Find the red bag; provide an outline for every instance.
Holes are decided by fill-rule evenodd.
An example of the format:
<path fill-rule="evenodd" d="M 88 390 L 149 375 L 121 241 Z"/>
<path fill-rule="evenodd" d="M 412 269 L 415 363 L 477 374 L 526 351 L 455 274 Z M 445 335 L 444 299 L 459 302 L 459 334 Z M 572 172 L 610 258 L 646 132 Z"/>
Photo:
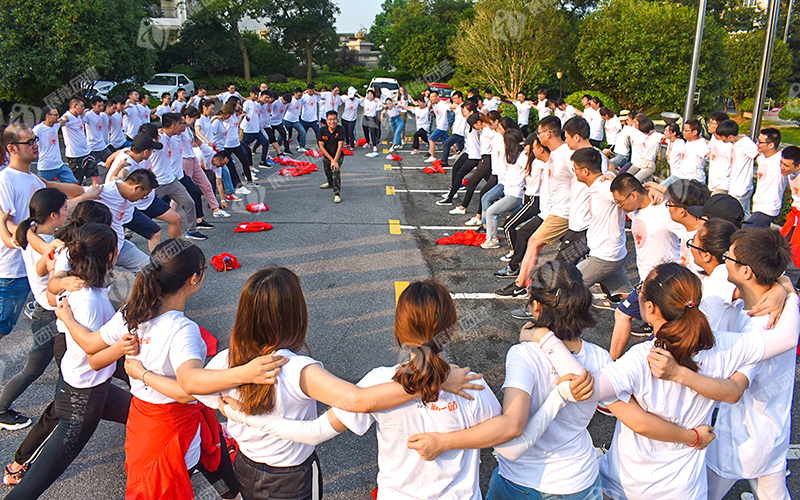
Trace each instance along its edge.
<path fill-rule="evenodd" d="M 266 231 L 270 230 L 274 227 L 270 224 L 258 221 L 251 222 L 242 222 L 233 230 L 238 233 L 243 232 L 255 232 Z"/>
<path fill-rule="evenodd" d="M 263 203 L 250 203 L 246 205 L 246 209 L 247 211 L 256 213 L 260 212 L 264 212 L 269 210 L 269 207 Z"/>
<path fill-rule="evenodd" d="M 423 172 L 427 174 L 432 174 L 439 173 L 444 174 L 446 173 L 443 168 L 439 165 L 434 165 L 436 166 L 432 166 L 424 167 Z"/>
<path fill-rule="evenodd" d="M 356 141 L 356 146 L 358 147 L 362 147 L 367 144 L 367 140 L 366 139 L 362 137 L 363 138 L 358 139 L 357 143 Z"/>
<path fill-rule="evenodd" d="M 343 148 L 342 151 L 343 156 L 352 156 L 355 154 L 348 148 Z"/>
<path fill-rule="evenodd" d="M 387 161 L 388 160 L 398 162 L 402 161 L 402 158 L 399 156 L 394 154 L 390 154 L 386 156 Z"/>
<path fill-rule="evenodd" d="M 462 233 L 458 231 L 451 236 L 439 238 L 436 242 L 437 244 L 444 245 L 455 244 L 469 246 L 479 246 L 486 241 L 486 233 L 477 233 L 473 230 L 468 230 Z"/>
<path fill-rule="evenodd" d="M 219 272 L 224 272 L 228 270 L 241 268 L 237 258 L 231 254 L 225 252 L 211 258 L 211 265 Z"/>

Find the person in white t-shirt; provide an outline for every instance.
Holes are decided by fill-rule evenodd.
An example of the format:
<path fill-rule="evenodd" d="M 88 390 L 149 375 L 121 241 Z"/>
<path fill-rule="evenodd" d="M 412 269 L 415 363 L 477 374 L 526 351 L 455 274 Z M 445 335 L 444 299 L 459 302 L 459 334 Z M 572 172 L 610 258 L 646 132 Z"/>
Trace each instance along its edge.
<path fill-rule="evenodd" d="M 519 92 L 516 97 L 516 100 L 510 102 L 515 106 L 517 113 L 517 122 L 524 137 L 527 137 L 529 132 L 528 128 L 530 121 L 530 114 L 531 108 L 535 106 L 533 101 L 527 100 L 526 94 L 523 92 Z"/>
<path fill-rule="evenodd" d="M 133 333 L 139 340 L 139 351 L 126 359 L 126 370 L 131 378 L 131 399 L 127 427 L 125 454 L 127 476 L 126 497 L 151 498 L 162 495 L 166 498 L 192 498 L 190 471 L 202 460 L 204 467 L 197 468 L 208 477 L 208 469 L 221 470 L 212 483 L 223 498 L 233 499 L 239 491 L 224 444 L 222 453 L 209 453 L 225 442 L 213 412 L 196 403 L 190 394 L 215 394 L 241 385 L 274 383 L 277 373 L 273 370 L 285 362 L 272 356 L 261 356 L 232 369 L 209 370 L 202 368 L 208 351 L 198 325 L 184 316 L 185 301 L 201 289 L 207 262 L 201 249 L 184 240 L 171 239 L 164 242 L 153 251 L 150 264 L 138 274 L 129 299 L 109 321 L 93 331 L 70 320 L 68 306 L 62 306 L 58 313 L 73 337 L 82 337 L 93 344 L 113 344 Z M 157 462 L 162 465 L 156 468 L 144 466 Z"/>
<path fill-rule="evenodd" d="M 702 127 L 698 119 L 689 119 L 684 126 L 683 135 L 686 142 L 680 161 L 680 168 L 678 172 L 672 171 L 671 175 L 680 179 L 689 180 L 695 180 L 701 183 L 705 183 L 706 177 L 704 164 L 710 150 L 706 141 L 701 135 Z"/>
<path fill-rule="evenodd" d="M 297 151 L 301 153 L 305 153 L 306 137 L 306 130 L 300 123 L 300 117 L 302 110 L 302 104 L 301 100 L 304 94 L 301 88 L 296 88 L 293 94 L 287 93 L 283 95 L 282 100 L 286 106 L 282 121 L 285 130 L 287 131 L 285 147 L 287 154 L 291 154 L 289 146 L 291 139 L 292 131 L 296 129 L 298 136 Z"/>
<path fill-rule="evenodd" d="M 781 132 L 775 128 L 765 128 L 760 131 L 758 138 L 758 148 L 760 155 L 756 158 L 757 168 L 757 183 L 753 198 L 752 213 L 746 222 L 751 227 L 768 227 L 780 213 L 783 201 L 783 196 L 786 186 L 786 179 L 781 173 L 781 154 L 777 151 L 781 141 Z"/>
<path fill-rule="evenodd" d="M 221 208 L 207 176 L 195 152 L 196 146 L 200 146 L 200 143 L 193 133 L 196 123 L 200 117 L 200 113 L 195 107 L 186 107 L 182 114 L 187 126 L 180 135 L 182 158 L 182 166 L 184 174 L 192 180 L 197 188 L 201 191 L 213 213 L 213 217 L 218 218 L 226 218 L 231 215 Z"/>
<path fill-rule="evenodd" d="M 726 121 L 730 121 L 727 114 L 723 112 L 714 112 L 709 116 L 708 131 L 712 135 L 708 143 L 709 148 L 708 163 L 708 186 L 713 195 L 720 193 L 727 194 L 730 187 L 732 159 L 732 142 L 723 141 L 718 131 L 718 126 Z M 726 136 L 730 135 L 730 127 L 727 123 L 723 128 L 723 132 Z M 735 136 L 738 131 L 738 124 L 736 130 Z"/>
<path fill-rule="evenodd" d="M 500 244 L 497 235 L 500 216 L 508 212 L 514 212 L 522 206 L 523 195 L 525 186 L 525 173 L 529 155 L 523 149 L 523 138 L 520 130 L 513 128 L 505 131 L 503 137 L 505 148 L 503 159 L 506 163 L 505 176 L 502 184 L 503 190 L 503 195 L 500 199 L 489 206 L 483 213 L 486 224 L 486 240 L 480 247 L 486 249 L 498 248 Z"/>
<path fill-rule="evenodd" d="M 379 500 L 402 498 L 480 499 L 478 450 L 452 452 L 431 463 L 423 460 L 406 446 L 409 435 L 428 430 L 447 431 L 471 427 L 500 413 L 500 406 L 491 390 L 470 391 L 471 397 L 452 383 L 464 371 L 451 368 L 439 353 L 456 332 L 457 320 L 455 304 L 445 286 L 433 280 L 412 283 L 399 295 L 395 323 L 395 336 L 398 343 L 411 351 L 411 361 L 399 365 L 375 368 L 355 386 L 328 373 L 318 360 L 296 354 L 305 342 L 306 310 L 299 279 L 288 269 L 272 267 L 259 271 L 249 279 L 242 292 L 240 312 L 235 324 L 230 349 L 217 355 L 208 365 L 214 369 L 243 364 L 256 346 L 273 345 L 289 360 L 282 368 L 271 400 L 263 389 L 259 392 L 244 385 L 224 399 L 239 409 L 228 406 L 221 408 L 229 419 L 229 431 L 239 444 L 240 451 L 234 466 L 244 490 L 252 492 L 251 498 L 271 498 L 285 496 L 315 500 L 312 490 L 322 483 L 315 446 L 348 429 L 361 436 L 375 423 L 377 427 L 379 464 L 377 496 Z M 242 311 L 267 310 L 265 317 L 280 318 L 278 322 L 260 325 Z M 276 484 L 275 477 L 285 476 L 288 466 L 298 471 L 316 471 L 316 474 L 297 474 Z M 316 400 L 335 407 L 316 419 Z M 200 398 L 210 406 L 217 408 L 216 398 Z M 484 386 L 478 374 L 468 376 Z M 477 388 L 468 384 L 463 388 Z"/>
<path fill-rule="evenodd" d="M 317 140 L 314 144 L 319 141 L 320 118 L 318 114 L 318 108 L 321 97 L 319 92 L 315 90 L 314 83 L 308 85 L 306 90 L 301 97 L 301 109 L 300 122 L 307 134 L 309 129 L 313 129 Z"/>
<path fill-rule="evenodd" d="M 207 88 L 201 84 L 200 86 L 196 87 L 196 94 L 188 100 L 188 104 L 195 107 L 199 109 L 200 107 L 200 103 L 204 100 L 214 100 L 217 98 L 207 96 Z"/>
<path fill-rule="evenodd" d="M 402 107 L 390 97 L 384 100 L 384 105 L 380 115 L 380 122 L 382 122 L 388 118 L 393 134 L 392 144 L 389 149 L 389 153 L 393 153 L 402 147 L 404 123 L 402 113 Z"/>
<path fill-rule="evenodd" d="M 732 144 L 731 159 L 731 173 L 729 194 L 738 200 L 745 213 L 745 220 L 750 217 L 751 200 L 754 188 L 753 183 L 753 177 L 755 158 L 759 155 L 758 145 L 745 134 L 739 134 L 739 128 L 737 123 L 731 120 L 726 120 L 722 130 L 723 134 L 718 134 L 722 141 Z"/>
<path fill-rule="evenodd" d="M 252 86 L 249 91 L 249 98 L 243 102 L 244 118 L 241 123 L 243 132 L 241 142 L 246 151 L 249 151 L 252 143 L 256 142 L 262 147 L 262 155 L 259 168 L 272 168 L 272 165 L 267 163 L 267 158 L 270 142 L 264 135 L 261 130 L 261 111 L 266 112 L 259 101 L 260 93 L 258 87 Z"/>
<path fill-rule="evenodd" d="M 366 154 L 367 157 L 373 158 L 378 156 L 378 152 L 377 147 L 380 143 L 381 129 L 378 117 L 378 113 L 382 108 L 379 97 L 373 89 L 367 91 L 366 98 L 361 101 L 361 105 L 364 109 L 364 114 L 362 118 L 362 129 L 366 142 L 363 148 L 368 148 L 372 145 L 372 152 Z"/>
<path fill-rule="evenodd" d="M 644 114 L 639 114 L 636 118 L 640 134 L 632 138 L 631 143 L 631 147 L 636 153 L 632 155 L 630 172 L 638 178 L 641 182 L 645 183 L 651 180 L 655 172 L 656 162 L 661 145 L 663 135 L 655 130 L 655 126 L 652 120 Z"/>
<path fill-rule="evenodd" d="M 91 155 L 99 161 L 105 163 L 108 157 L 112 152 L 109 147 L 109 134 L 110 120 L 109 115 L 105 113 L 105 102 L 100 96 L 94 96 L 90 101 L 90 108 L 83 114 L 87 143 L 91 151 Z"/>
<path fill-rule="evenodd" d="M 106 112 L 110 114 L 109 139 L 112 149 L 117 150 L 130 145 L 126 137 L 124 116 L 125 110 L 125 98 L 118 96 L 108 100 L 113 104 L 114 108 L 112 112 L 107 107 Z"/>
<path fill-rule="evenodd" d="M 127 391 L 110 383 L 116 368 L 116 361 L 125 355 L 136 353 L 137 339 L 131 334 L 110 343 L 99 342 L 90 346 L 69 332 L 63 321 L 57 321 L 58 331 L 66 334 L 66 350 L 60 364 L 61 375 L 57 383 L 54 405 L 59 409 L 59 420 L 22 479 L 7 496 L 19 499 L 39 498 L 58 478 L 77 457 L 92 436 L 101 419 L 126 424 L 131 396 Z M 69 316 L 72 322 L 90 330 L 98 329 L 114 315 L 114 309 L 108 297 L 106 276 L 113 266 L 117 250 L 116 234 L 109 227 L 101 224 L 88 224 L 78 230 L 76 239 L 67 244 L 66 249 L 69 253 L 70 274 L 84 281 L 84 288 L 69 293 L 60 303 L 73 302 L 73 308 Z"/>
<path fill-rule="evenodd" d="M 487 87 L 484 92 L 483 106 L 480 112 L 487 113 L 493 111 L 497 111 L 500 103 L 502 102 L 500 98 L 493 95 L 493 91 Z"/>
<path fill-rule="evenodd" d="M 683 138 L 683 134 L 678 124 L 674 122 L 665 126 L 664 131 L 664 137 L 667 142 L 667 148 L 666 157 L 670 171 L 670 176 L 661 184 L 666 186 L 681 178 L 674 174 L 681 171 L 681 159 L 686 142 Z"/>
<path fill-rule="evenodd" d="M 320 127 L 326 126 L 326 113 L 331 110 L 338 111 L 338 109 L 342 104 L 342 100 L 339 94 L 340 90 L 339 86 L 333 86 L 329 92 L 327 86 L 322 86 L 319 93 L 320 99 L 318 104 L 319 110 Z"/>
<path fill-rule="evenodd" d="M 548 106 L 549 102 L 547 98 L 547 92 L 543 89 L 539 89 L 537 92 L 537 99 L 536 106 L 538 118 L 539 122 L 544 118 L 551 115 L 551 111 Z"/>
<path fill-rule="evenodd" d="M 621 120 L 625 120 L 621 130 L 618 134 L 615 140 L 614 149 L 603 149 L 603 154 L 608 158 L 616 171 L 625 166 L 631 160 L 631 137 L 639 131 L 634 124 L 635 113 L 631 113 L 626 110 L 620 112 Z"/>
<path fill-rule="evenodd" d="M 228 102 L 232 97 L 236 97 L 239 101 L 243 101 L 244 99 L 241 95 L 236 89 L 236 85 L 232 82 L 226 83 L 226 91 L 216 95 L 217 96 L 208 96 L 208 98 L 217 99 L 224 105 L 228 103 Z"/>
<path fill-rule="evenodd" d="M 617 140 L 617 138 L 622 129 L 622 125 L 620 119 L 616 116 L 611 108 L 603 106 L 599 110 L 600 115 L 604 121 L 605 139 L 606 137 L 607 149 L 613 150 Z"/>
<path fill-rule="evenodd" d="M 173 103 L 172 101 L 171 107 L 173 112 L 182 113 L 183 109 L 187 104 L 186 95 L 186 90 L 183 88 L 179 88 L 176 92 L 177 98 Z"/>
<path fill-rule="evenodd" d="M 356 146 L 356 137 L 355 130 L 358 114 L 358 110 L 363 100 L 357 93 L 355 88 L 349 87 L 346 99 L 340 99 L 343 105 L 341 120 L 343 126 L 345 130 L 345 143 L 352 151 Z M 418 147 L 418 138 L 417 140 L 417 149 Z"/>
<path fill-rule="evenodd" d="M 266 136 L 267 140 L 275 151 L 276 156 L 282 156 L 282 152 L 276 135 L 276 131 L 272 126 L 272 107 L 278 95 L 268 90 L 260 91 L 257 101 L 260 105 L 259 113 L 261 133 Z M 267 154 L 267 148 L 262 147 L 263 159 L 268 168 L 275 163 Z M 258 145 L 253 145 L 254 153 Z"/>
<path fill-rule="evenodd" d="M 796 266 L 800 267 L 800 231 L 797 230 L 798 222 L 800 222 L 800 147 L 794 146 L 789 146 L 782 151 L 781 169 L 782 175 L 786 176 L 792 196 L 792 206 L 790 211 L 786 217 L 786 221 L 781 229 L 781 233 L 789 241 L 792 254 L 792 259 Z"/>
<path fill-rule="evenodd" d="M 429 148 L 428 156 L 425 160 L 426 163 L 431 163 L 436 160 L 435 155 L 435 145 L 437 141 L 441 141 L 444 145 L 448 138 L 448 113 L 451 105 L 440 98 L 437 91 L 432 91 L 429 95 L 429 101 L 428 106 L 430 110 L 434 115 L 435 119 L 435 129 L 428 138 Z"/>
<path fill-rule="evenodd" d="M 603 105 L 602 101 L 597 96 L 589 98 L 589 106 L 585 108 L 582 115 L 584 119 L 586 119 L 590 126 L 589 141 L 593 147 L 599 148 L 603 140 L 604 124 L 604 120 L 600 114 L 600 110 Z"/>
<path fill-rule="evenodd" d="M 58 131 L 60 127 L 58 110 L 47 106 L 43 108 L 44 120 L 32 129 L 38 139 L 39 153 L 36 163 L 36 173 L 42 178 L 52 182 L 56 181 L 66 183 L 78 183 L 73 174 L 62 159 L 58 137 Z"/>
<path fill-rule="evenodd" d="M 99 175 L 96 159 L 92 155 L 87 141 L 83 117 L 86 110 L 83 100 L 78 98 L 72 98 L 69 104 L 69 110 L 63 114 L 59 121 L 66 148 L 67 163 L 78 183 L 82 184 L 86 178 L 90 178 L 93 184 L 100 184 L 102 181 Z"/>
<path fill-rule="evenodd" d="M 151 110 L 150 105 L 150 95 L 147 93 L 143 93 L 140 98 L 140 101 L 137 107 L 139 112 L 140 118 L 142 124 L 152 122 L 155 118 L 155 109 Z"/>
<path fill-rule="evenodd" d="M 410 154 L 414 155 L 419 153 L 420 143 L 424 144 L 428 142 L 428 135 L 430 131 L 430 108 L 422 102 L 416 101 L 409 97 L 410 100 L 402 106 L 405 111 L 413 111 L 416 128 L 412 141 L 412 150 Z"/>
<path fill-rule="evenodd" d="M 127 98 L 120 113 L 123 115 L 123 126 L 127 141 L 131 141 L 138 133 L 142 122 L 138 107 L 140 94 L 136 88 L 129 88 Z"/>
<path fill-rule="evenodd" d="M 172 102 L 172 97 L 169 92 L 165 92 L 161 94 L 162 103 L 158 106 L 157 106 L 153 114 L 160 119 L 164 114 L 169 112 L 173 112 L 171 104 Z"/>

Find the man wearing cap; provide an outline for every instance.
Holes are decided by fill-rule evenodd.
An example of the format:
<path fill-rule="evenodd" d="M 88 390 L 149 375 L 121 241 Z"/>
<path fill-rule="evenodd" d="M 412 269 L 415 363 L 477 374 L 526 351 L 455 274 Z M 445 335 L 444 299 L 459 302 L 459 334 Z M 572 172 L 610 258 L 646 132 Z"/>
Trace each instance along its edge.
<path fill-rule="evenodd" d="M 345 130 L 345 143 L 352 149 L 354 149 L 356 144 L 355 135 L 355 129 L 359 107 L 363 99 L 359 97 L 355 88 L 351 86 L 348 89 L 346 99 L 341 99 L 343 106 L 341 120 Z"/>
<path fill-rule="evenodd" d="M 620 113 L 620 120 L 625 120 L 625 123 L 616 137 L 613 150 L 609 149 L 602 151 L 609 159 L 614 168 L 618 170 L 627 164 L 630 159 L 630 151 L 631 135 L 639 131 L 633 127 L 633 121 L 629 114 L 629 110 L 622 110 Z"/>
<path fill-rule="evenodd" d="M 726 220 L 735 225 L 737 229 L 741 227 L 744 220 L 744 211 L 739 203 L 737 199 L 727 194 L 715 194 L 708 199 L 704 205 L 687 207 L 687 211 L 697 219 L 700 225 L 712 218 L 718 218 Z"/>
<path fill-rule="evenodd" d="M 333 110 L 329 110 L 326 115 L 326 126 L 319 131 L 319 147 L 323 154 L 323 163 L 324 171 L 328 181 L 319 187 L 323 189 L 332 188 L 334 193 L 334 203 L 339 203 L 341 200 L 340 196 L 341 178 L 340 168 L 343 158 L 342 151 L 344 144 L 345 132 L 343 127 L 338 124 L 338 113 Z"/>

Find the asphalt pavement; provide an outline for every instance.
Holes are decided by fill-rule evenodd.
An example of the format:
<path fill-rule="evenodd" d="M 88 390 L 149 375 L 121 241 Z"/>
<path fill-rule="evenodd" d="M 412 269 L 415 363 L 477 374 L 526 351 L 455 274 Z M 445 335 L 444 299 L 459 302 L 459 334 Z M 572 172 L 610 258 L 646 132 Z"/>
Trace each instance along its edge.
<path fill-rule="evenodd" d="M 499 259 L 507 249 L 485 250 L 478 247 L 436 245 L 435 240 L 461 226 L 473 213 L 463 216 L 448 215 L 449 208 L 433 205 L 449 185 L 450 174 L 423 174 L 423 155 L 410 155 L 409 145 L 397 153 L 403 161 L 388 161 L 384 144 L 377 159 L 363 156 L 370 150 L 356 148 L 354 156 L 345 158 L 342 167 L 342 202 L 334 205 L 332 191 L 318 188 L 325 180 L 320 159 L 314 160 L 320 171 L 300 177 L 280 177 L 278 167 L 258 173 L 260 186 L 242 202 L 230 204 L 230 219 L 212 219 L 209 209 L 206 218 L 217 227 L 207 231 L 208 241 L 197 242 L 208 258 L 226 251 L 238 257 L 242 269 L 219 273 L 209 267 L 202 290 L 187 302 L 187 314 L 219 339 L 220 349 L 227 347 L 241 287 L 254 270 L 272 264 L 289 267 L 300 276 L 309 309 L 308 343 L 314 357 L 333 373 L 354 383 L 375 366 L 395 365 L 401 355 L 392 334 L 396 296 L 404 283 L 433 276 L 443 281 L 453 294 L 475 294 L 456 301 L 463 331 L 445 350 L 451 361 L 480 372 L 502 402 L 505 352 L 517 341 L 520 324 L 507 313 L 524 303 L 520 299 L 500 300 L 485 296 L 509 281 L 494 278 L 491 272 L 503 266 Z M 116 499 L 124 498 L 124 428 L 121 424 L 102 422 L 81 455 L 41 498 L 56 500 L 67 498 Z M 368 499 L 377 475 L 377 444 L 373 428 L 362 437 L 347 432 L 318 447 L 324 481 L 325 498 L 339 500 Z M 32 342 L 29 321 L 23 314 L 14 331 L 0 342 L 0 382 L 5 382 L 21 370 Z M 55 364 L 15 402 L 14 409 L 35 419 L 52 399 L 57 373 Z M 584 339 L 608 348 L 613 320 L 611 311 L 596 311 L 597 326 L 584 334 Z M 589 428 L 596 447 L 609 446 L 616 420 L 597 413 Z M 8 464 L 27 431 L 0 431 L 0 457 Z M 273 230 L 257 233 L 233 233 L 237 223 L 256 220 L 271 223 Z M 126 295 L 133 278 L 129 273 L 121 272 L 110 296 L 119 301 Z M 484 449 L 480 471 L 483 493 L 497 461 Z M 193 478 L 197 499 L 209 500 L 219 498 L 200 475 Z M 797 460 L 790 460 L 789 488 L 793 494 L 800 493 Z M 264 202 L 271 208 L 265 213 L 252 214 L 245 211 L 245 203 Z M 725 498 L 738 499 L 746 484 L 742 482 Z M 547 246 L 542 260 L 554 258 L 555 247 Z M 628 270 L 635 276 L 634 255 L 629 255 Z M 136 235 L 133 241 L 146 252 L 146 242 Z M 800 443 L 796 428 L 792 428 L 792 443 Z M 407 131 L 413 133 L 413 120 L 409 119 Z M 386 127 L 382 139 L 390 137 Z"/>

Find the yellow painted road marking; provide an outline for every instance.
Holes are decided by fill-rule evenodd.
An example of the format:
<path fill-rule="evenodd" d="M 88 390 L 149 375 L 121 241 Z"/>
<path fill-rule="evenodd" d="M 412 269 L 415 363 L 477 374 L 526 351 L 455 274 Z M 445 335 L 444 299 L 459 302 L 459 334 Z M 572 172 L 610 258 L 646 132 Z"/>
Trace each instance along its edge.
<path fill-rule="evenodd" d="M 384 154 L 389 153 L 389 152 L 388 148 L 383 148 L 383 152 Z"/>
<path fill-rule="evenodd" d="M 395 281 L 395 287 L 396 305 L 399 300 L 399 298 L 403 291 L 409 286 L 410 282 L 406 281 Z"/>
<path fill-rule="evenodd" d="M 400 220 L 389 220 L 389 224 L 390 234 L 401 234 Z"/>
<path fill-rule="evenodd" d="M 383 146 L 384 145 L 387 145 L 388 143 L 388 141 L 382 141 Z"/>
<path fill-rule="evenodd" d="M 395 188 L 392 186 L 386 186 L 386 195 L 395 195 Z"/>
<path fill-rule="evenodd" d="M 390 164 L 385 164 L 384 166 L 384 170 L 390 170 L 391 172 L 392 168 L 392 165 Z"/>

